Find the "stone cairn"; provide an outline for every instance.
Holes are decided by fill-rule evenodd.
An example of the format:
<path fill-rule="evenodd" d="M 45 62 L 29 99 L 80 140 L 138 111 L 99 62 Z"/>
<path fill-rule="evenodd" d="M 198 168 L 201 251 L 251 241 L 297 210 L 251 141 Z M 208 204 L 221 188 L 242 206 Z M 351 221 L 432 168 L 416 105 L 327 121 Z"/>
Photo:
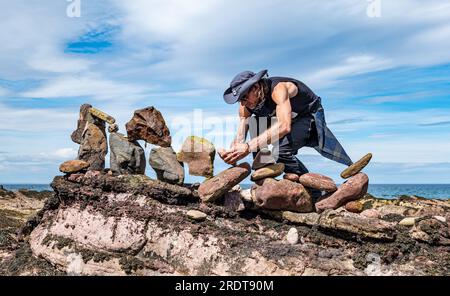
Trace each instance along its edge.
<path fill-rule="evenodd" d="M 56 176 L 51 185 L 55 192 L 36 215 L 28 220 L 19 234 L 28 240 L 33 256 L 42 258 L 69 274 L 92 275 L 121 275 L 125 274 L 148 275 L 339 275 L 392 274 L 405 275 L 448 274 L 450 202 L 441 200 L 428 200 L 413 196 L 403 196 L 396 200 L 382 200 L 366 194 L 369 178 L 362 170 L 372 158 L 370 153 L 340 174 L 347 181 L 338 187 L 331 178 L 315 173 L 309 173 L 301 176 L 287 173 L 283 164 L 277 163 L 269 150 L 261 149 L 252 164 L 241 162 L 215 174 L 213 164 L 216 152 L 223 158 L 225 151 L 215 149 L 214 145 L 205 139 L 193 135 L 187 138 L 178 152 L 173 149 L 169 130 L 160 112 L 153 107 L 137 110 L 126 126 L 127 135 L 119 134 L 117 125 L 112 117 L 86 104 L 81 107 L 77 129 L 71 138 L 80 145 L 78 159 L 63 163 L 60 168 L 65 176 Z M 154 145 L 149 157 L 150 166 L 155 170 L 158 181 L 145 176 L 145 154 L 138 140 Z M 185 164 L 190 175 L 202 176 L 206 179 L 200 184 L 184 184 Z M 239 184 L 248 177 L 255 183 L 250 189 L 242 189 Z M 373 269 L 373 255 L 381 256 L 382 269 Z M 111 154 L 111 167 L 106 170 L 104 162 L 108 147 Z M 106 136 L 106 123 L 109 131 L 109 147 Z"/>
<path fill-rule="evenodd" d="M 184 185 L 184 163 L 188 165 L 190 175 L 205 177 L 205 181 L 198 186 L 198 195 L 201 203 L 219 203 L 232 210 L 238 212 L 248 209 L 287 211 L 302 213 L 316 212 L 320 213 L 327 210 L 343 207 L 349 212 L 358 213 L 363 211 L 357 201 L 367 193 L 369 180 L 367 175 L 360 171 L 371 161 L 372 155 L 368 154 L 342 172 L 341 177 L 348 180 L 338 188 L 331 178 L 315 173 L 308 173 L 301 176 L 290 173 L 284 173 L 285 167 L 283 163 L 277 163 L 270 150 L 264 148 L 259 151 L 252 164 L 244 163 L 240 164 L 214 175 L 214 162 L 216 150 L 213 144 L 206 139 L 195 136 L 188 137 L 183 144 L 180 152 L 176 153 L 173 148 L 170 132 L 162 115 L 155 107 L 149 107 L 135 111 L 133 116 L 126 126 L 127 136 L 120 133 L 114 118 L 88 104 L 83 104 L 80 109 L 80 115 L 77 126 L 71 137 L 74 142 L 80 144 L 78 158 L 61 164 L 60 171 L 69 175 L 89 171 L 105 171 L 105 157 L 108 151 L 108 146 L 105 128 L 107 122 L 109 134 L 110 168 L 107 172 L 111 175 L 145 175 L 146 161 L 143 149 L 137 141 L 142 140 L 155 146 L 151 151 L 149 157 L 149 164 L 155 172 L 159 181 L 176 185 Z M 244 190 L 238 185 L 250 175 L 254 184 L 251 189 Z M 225 151 L 221 150 L 217 152 L 221 158 Z M 282 180 L 275 179 L 283 174 Z"/>

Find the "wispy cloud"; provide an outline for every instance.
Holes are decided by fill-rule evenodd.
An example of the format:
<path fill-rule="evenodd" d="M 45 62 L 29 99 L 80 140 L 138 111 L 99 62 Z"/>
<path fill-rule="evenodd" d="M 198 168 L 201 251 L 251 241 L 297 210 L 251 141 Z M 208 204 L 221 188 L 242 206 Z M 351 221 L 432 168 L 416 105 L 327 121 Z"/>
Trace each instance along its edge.
<path fill-rule="evenodd" d="M 418 125 L 420 126 L 435 126 L 450 125 L 450 121 L 444 121 L 442 122 L 438 122 L 428 123 L 424 123 Z"/>
<path fill-rule="evenodd" d="M 97 100 L 122 100 L 125 98 L 131 101 L 143 98 L 145 94 L 150 88 L 132 84 L 114 81 L 102 78 L 100 75 L 92 74 L 87 74 L 85 75 L 60 77 L 50 80 L 42 86 L 36 89 L 28 91 L 22 94 L 23 97 L 36 98 L 54 98 L 77 97 L 90 97 Z"/>

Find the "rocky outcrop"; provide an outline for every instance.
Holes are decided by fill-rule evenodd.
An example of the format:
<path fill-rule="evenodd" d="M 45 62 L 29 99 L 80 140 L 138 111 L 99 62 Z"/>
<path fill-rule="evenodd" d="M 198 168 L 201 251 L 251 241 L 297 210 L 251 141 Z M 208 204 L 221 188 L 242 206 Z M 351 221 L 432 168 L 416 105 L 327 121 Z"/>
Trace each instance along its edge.
<path fill-rule="evenodd" d="M 44 206 L 49 204 L 54 192 L 46 191 L 20 190 L 13 192 L 4 189 L 0 191 L 0 275 L 4 276 L 11 275 L 62 275 L 62 272 L 57 270 L 48 262 L 41 258 L 33 257 L 28 241 L 21 241 L 17 235 L 24 226 L 32 224 L 37 214 Z"/>
<path fill-rule="evenodd" d="M 110 163 L 111 171 L 115 174 L 119 175 L 130 174 L 145 174 L 146 161 L 144 151 L 143 149 L 137 141 L 131 142 L 123 135 L 115 132 L 110 134 L 109 140 L 110 148 Z"/>
<path fill-rule="evenodd" d="M 138 110 L 134 112 L 134 115 L 130 121 L 126 124 L 126 128 L 129 140 L 132 142 L 139 140 L 143 140 L 150 144 L 157 145 L 163 147 L 170 147 L 172 142 L 169 130 L 162 115 L 156 108 L 152 107 L 147 108 Z"/>
<path fill-rule="evenodd" d="M 398 213 L 382 215 L 378 218 L 367 218 L 361 214 L 351 213 L 342 208 L 326 210 L 322 213 L 296 213 L 289 211 L 277 211 L 261 210 L 250 203 L 246 191 L 242 190 L 245 211 L 237 212 L 225 207 L 222 199 L 206 204 L 200 202 L 195 186 L 177 186 L 153 180 L 143 176 L 111 176 L 97 172 L 89 172 L 71 180 L 66 177 L 56 177 L 52 184 L 58 204 L 46 210 L 31 234 L 29 240 L 34 255 L 42 257 L 64 273 L 88 275 L 279 275 L 444 275 L 450 272 L 450 247 L 448 241 L 449 201 L 426 200 L 414 198 L 403 198 L 396 200 L 380 200 L 367 195 L 360 201 L 365 211 L 370 210 Z M 407 217 L 415 217 L 415 226 L 402 226 L 397 222 Z"/>

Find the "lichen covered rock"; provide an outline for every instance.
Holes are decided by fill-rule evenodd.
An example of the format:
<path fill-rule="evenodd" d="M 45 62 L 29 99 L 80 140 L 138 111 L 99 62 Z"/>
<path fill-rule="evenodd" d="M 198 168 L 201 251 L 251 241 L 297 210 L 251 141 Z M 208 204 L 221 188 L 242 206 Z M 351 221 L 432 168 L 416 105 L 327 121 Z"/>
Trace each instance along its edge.
<path fill-rule="evenodd" d="M 185 141 L 182 146 L 181 151 L 177 155 L 178 161 L 187 163 L 189 167 L 189 174 L 195 176 L 202 176 L 210 178 L 214 175 L 214 163 L 215 155 L 216 151 L 214 145 L 206 139 L 194 136 L 189 136 Z"/>

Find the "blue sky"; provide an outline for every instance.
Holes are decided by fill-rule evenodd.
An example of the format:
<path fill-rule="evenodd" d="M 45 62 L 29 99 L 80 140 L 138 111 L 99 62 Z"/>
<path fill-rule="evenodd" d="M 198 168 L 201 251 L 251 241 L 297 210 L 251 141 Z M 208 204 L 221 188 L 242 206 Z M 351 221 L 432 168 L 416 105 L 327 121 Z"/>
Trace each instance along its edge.
<path fill-rule="evenodd" d="M 121 131 L 136 109 L 154 105 L 163 113 L 175 139 L 174 148 L 179 149 L 183 139 L 193 133 L 213 140 L 217 147 L 227 146 L 233 135 L 237 119 L 237 106 L 223 103 L 222 93 L 236 73 L 246 70 L 258 71 L 267 68 L 271 76 L 290 76 L 303 81 L 322 97 L 329 126 L 354 160 L 371 151 L 375 156 L 366 171 L 372 183 L 450 183 L 450 1 L 381 0 L 380 17 L 369 17 L 366 10 L 370 4 L 367 0 L 319 1 L 282 0 L 272 1 L 179 0 L 93 1 L 81 0 L 81 18 L 69 18 L 66 13 L 69 2 L 62 0 L 32 1 L 2 1 L 0 13 L 0 153 L 0 183 L 49 183 L 57 173 L 60 162 L 75 158 L 78 146 L 69 139 L 76 125 L 79 107 L 86 101 L 114 116 L 120 125 Z M 311 171 L 326 174 L 341 182 L 339 174 L 345 167 L 325 159 L 311 148 L 301 149 L 299 156 Z M 195 120 L 200 111 L 206 124 L 196 127 Z M 220 160 L 216 160 L 216 173 L 226 167 Z M 180 128 L 182 122 L 192 122 L 191 128 Z M 187 177 L 187 182 L 202 181 L 196 177 Z M 146 174 L 155 176 L 149 167 Z M 147 144 L 146 155 L 153 146 Z"/>

